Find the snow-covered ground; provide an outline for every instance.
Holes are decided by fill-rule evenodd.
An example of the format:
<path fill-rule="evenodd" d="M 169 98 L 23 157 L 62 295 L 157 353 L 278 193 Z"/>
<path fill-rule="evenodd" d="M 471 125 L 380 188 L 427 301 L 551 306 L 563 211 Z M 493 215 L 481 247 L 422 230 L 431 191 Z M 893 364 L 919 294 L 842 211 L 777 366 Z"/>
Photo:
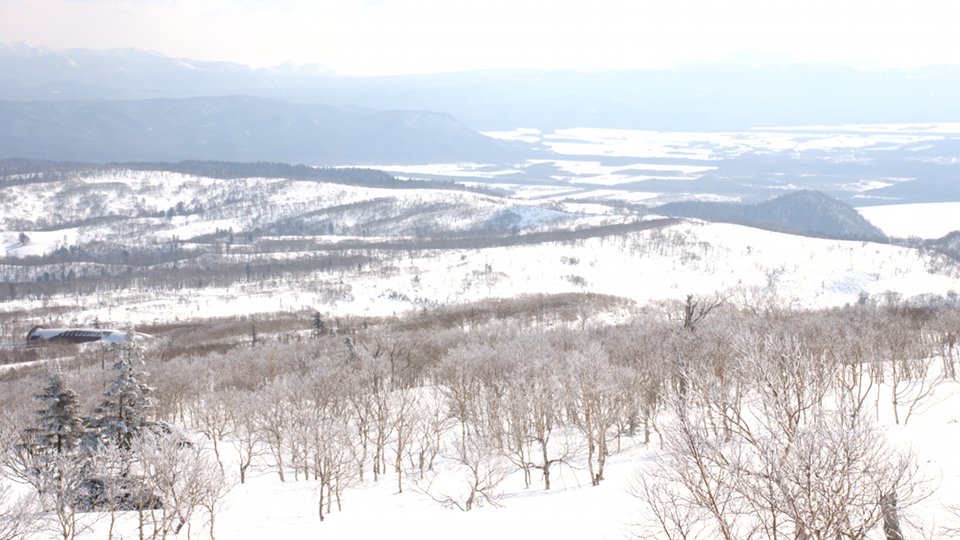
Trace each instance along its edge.
<path fill-rule="evenodd" d="M 372 168 L 382 170 L 398 176 L 410 175 L 415 176 L 421 175 L 460 178 L 480 177 L 485 178 L 512 174 L 522 172 L 513 168 L 505 168 L 493 165 L 465 162 L 467 163 L 445 163 L 422 165 L 361 165 L 360 168 Z"/>
<path fill-rule="evenodd" d="M 41 300 L 19 300 L 0 304 L 0 310 L 42 314 L 45 308 L 60 306 L 68 310 L 68 324 L 80 324 L 98 319 L 120 325 L 255 313 L 308 309 L 334 314 L 379 315 L 398 314 L 428 306 L 475 301 L 490 297 L 511 297 L 527 293 L 593 292 L 629 298 L 641 305 L 660 300 L 681 299 L 687 294 L 725 292 L 747 301 L 763 289 L 786 305 L 811 308 L 854 304 L 862 293 L 874 296 L 895 293 L 905 298 L 926 294 L 943 296 L 960 289 L 960 268 L 955 263 L 933 271 L 930 259 L 916 250 L 883 244 L 810 238 L 726 224 L 685 223 L 664 229 L 582 241 L 476 249 L 453 249 L 406 255 L 390 262 L 390 271 L 317 273 L 295 279 L 279 278 L 263 282 L 170 291 L 158 296 L 147 291 L 129 290 L 93 295 L 71 295 Z"/>
<path fill-rule="evenodd" d="M 391 474 L 377 482 L 369 481 L 346 492 L 342 511 L 332 513 L 322 523 L 317 517 L 316 482 L 280 483 L 272 472 L 237 488 L 231 495 L 222 514 L 217 517 L 217 539 L 299 538 L 378 539 L 385 538 L 441 540 L 456 538 L 481 540 L 522 538 L 614 540 L 629 537 L 632 525 L 642 517 L 639 501 L 627 492 L 641 466 L 656 455 L 655 450 L 636 447 L 609 458 L 607 480 L 592 488 L 585 472 L 561 467 L 558 481 L 550 491 L 545 491 L 535 483 L 529 488 L 523 488 L 522 476 L 515 474 L 503 484 L 504 494 L 499 507 L 486 506 L 469 512 L 446 508 L 423 493 L 409 480 L 404 493 L 397 493 L 396 476 Z"/>
<path fill-rule="evenodd" d="M 565 221 L 571 226 L 592 216 L 557 212 L 554 202 L 501 197 L 455 190 L 366 188 L 330 183 L 272 178 L 216 179 L 166 172 L 117 171 L 98 176 L 72 179 L 54 185 L 24 185 L 4 188 L 0 200 L 0 256 L 22 257 L 47 254 L 57 249 L 97 242 L 127 246 L 160 244 L 175 239 L 184 240 L 221 231 L 244 231 L 311 214 L 319 220 L 336 215 L 336 231 L 348 230 L 367 219 L 387 218 L 406 213 L 407 217 L 379 221 L 378 228 L 385 234 L 396 233 L 395 229 L 413 229 L 416 225 L 449 231 L 480 226 L 509 212 L 518 216 L 520 229 L 541 227 Z M 394 216 L 376 215 L 385 211 L 365 208 L 378 204 L 390 206 Z M 27 235 L 28 243 L 20 243 L 20 233 Z"/>
<path fill-rule="evenodd" d="M 928 203 L 874 206 L 858 208 L 860 213 L 889 236 L 904 238 L 913 237 L 928 239 L 940 238 L 950 232 L 960 229 L 960 202 L 949 202 L 947 203 Z"/>
<path fill-rule="evenodd" d="M 302 538 L 312 536 L 335 538 L 409 538 L 444 539 L 453 537 L 473 539 L 508 538 L 588 539 L 605 540 L 627 538 L 638 532 L 636 525 L 646 519 L 640 500 L 630 493 L 638 477 L 659 457 L 660 449 L 657 443 L 646 446 L 635 440 L 625 439 L 626 449 L 610 457 L 605 482 L 592 487 L 584 472 L 565 467 L 554 489 L 545 492 L 536 484 L 524 489 L 519 473 L 515 473 L 505 484 L 501 508 L 487 507 L 466 513 L 445 508 L 422 493 L 410 492 L 398 494 L 391 475 L 377 483 L 369 482 L 346 493 L 343 511 L 333 513 L 321 524 L 316 516 L 314 489 L 310 482 L 282 486 L 272 474 L 261 478 L 233 493 L 221 518 L 218 538 L 231 539 L 262 538 L 266 535 L 276 538 Z M 946 382 L 941 384 L 928 410 L 912 419 L 907 426 L 894 426 L 885 413 L 882 430 L 888 438 L 916 454 L 917 462 L 922 464 L 922 475 L 936 490 L 933 495 L 910 510 L 907 515 L 921 524 L 932 537 L 943 538 L 943 533 L 935 528 L 956 524 L 956 519 L 943 513 L 943 506 L 960 504 L 960 468 L 955 451 L 960 444 L 960 383 Z"/>
<path fill-rule="evenodd" d="M 327 314 L 387 315 L 436 306 L 532 293 L 593 292 L 627 298 L 642 306 L 664 300 L 681 300 L 688 294 L 724 294 L 733 303 L 815 308 L 853 304 L 865 293 L 871 297 L 945 295 L 960 290 L 960 266 L 907 248 L 881 244 L 808 238 L 732 225 L 688 222 L 660 229 L 585 240 L 477 249 L 420 250 L 401 254 L 362 269 L 287 276 L 221 287 L 156 291 L 135 289 L 3 301 L 0 311 L 43 323 L 55 312 L 63 325 L 84 325 L 96 319 L 115 326 L 249 314 L 314 310 Z M 869 142 L 812 127 L 801 132 L 770 130 L 758 133 L 690 135 L 614 130 L 570 130 L 551 134 L 522 130 L 500 136 L 544 143 L 578 158 L 544 160 L 524 165 L 550 165 L 561 172 L 557 185 L 511 184 L 498 178 L 494 186 L 512 190 L 515 198 L 433 190 L 382 190 L 263 178 L 238 183 L 169 173 L 106 176 L 62 193 L 11 188 L 0 202 L 0 256 L 42 255 L 60 247 L 142 234 L 158 242 L 230 229 L 241 231 L 254 225 L 254 216 L 238 206 L 229 213 L 217 207 L 244 186 L 265 194 L 255 211 L 277 219 L 389 197 L 402 209 L 457 202 L 479 211 L 450 217 L 449 226 L 482 221 L 509 211 L 524 228 L 548 227 L 562 218 L 569 224 L 593 225 L 625 218 L 593 200 L 606 198 L 643 202 L 659 194 L 618 190 L 616 185 L 643 179 L 637 171 L 652 171 L 650 178 L 691 179 L 713 167 L 687 161 L 715 159 L 717 151 L 816 149 L 829 147 L 862 148 L 873 144 L 914 142 L 956 134 L 950 126 L 918 126 L 915 130 L 870 128 Z M 217 520 L 218 539 L 302 538 L 624 538 L 642 518 L 640 501 L 628 492 L 633 483 L 658 456 L 661 448 L 625 437 L 622 450 L 610 456 L 605 482 L 592 488 L 580 458 L 556 469 L 553 491 L 524 487 L 518 472 L 503 484 L 502 508 L 486 507 L 467 513 L 446 509 L 409 480 L 403 494 L 396 492 L 396 477 L 389 473 L 378 482 L 368 480 L 346 491 L 343 510 L 319 522 L 315 481 L 279 482 L 274 473 L 260 472 L 232 492 Z M 914 451 L 935 491 L 914 510 L 931 538 L 939 536 L 934 526 L 951 523 L 942 506 L 960 504 L 960 465 L 954 452 L 960 445 L 960 385 L 944 381 L 927 407 L 904 426 L 893 426 L 886 411 L 879 420 L 889 438 Z M 960 227 L 960 203 L 862 208 L 861 212 L 890 235 L 934 238 Z M 459 177 L 504 177 L 517 171 L 473 163 L 395 169 L 406 173 Z M 134 226 L 118 231 L 109 223 L 74 224 L 103 213 L 103 208 L 143 213 Z M 174 216 L 163 222 L 151 215 L 200 202 L 214 208 L 204 213 Z M 583 155 L 635 157 L 631 164 L 611 166 L 583 159 Z M 396 238 L 387 234 L 319 236 L 325 242 Z M 81 537 L 90 540 L 105 538 L 105 517 Z M 136 533 L 131 516 L 123 516 L 120 530 L 125 539 Z M 39 222 L 57 217 L 64 226 L 46 231 Z M 311 253 L 282 252 L 259 257 L 297 258 Z M 583 189 L 582 183 L 605 185 L 605 189 Z M 193 538 L 207 534 L 198 522 Z M 19 241 L 21 231 L 29 236 L 27 244 Z"/>
<path fill-rule="evenodd" d="M 120 325 L 248 313 L 312 309 L 330 313 L 391 314 L 429 306 L 530 293 L 595 292 L 630 298 L 641 305 L 654 301 L 683 298 L 688 293 L 732 292 L 768 288 L 790 305 L 813 307 L 841 305 L 855 301 L 860 294 L 943 295 L 957 289 L 957 266 L 908 249 L 886 245 L 807 238 L 723 224 L 685 224 L 662 230 L 574 242 L 479 249 L 455 249 L 410 253 L 357 272 L 338 271 L 158 294 L 136 289 L 33 300 L 22 298 L 0 304 L 0 312 L 25 311 L 39 321 L 50 306 L 64 311 L 64 323 L 85 324 L 97 318 Z M 265 178 L 223 180 L 166 172 L 118 171 L 90 177 L 69 179 L 56 185 L 6 187 L 0 205 L 0 254 L 18 258 L 97 241 L 122 245 L 157 245 L 225 230 L 242 231 L 307 215 L 320 220 L 336 211 L 337 226 L 326 234 L 312 233 L 301 238 L 322 244 L 350 238 L 374 241 L 397 237 L 417 226 L 435 225 L 440 230 L 468 229 L 503 222 L 524 232 L 600 225 L 636 220 L 632 210 L 596 204 L 604 199 L 646 204 L 659 193 L 577 186 L 595 175 L 630 176 L 641 166 L 674 178 L 692 178 L 712 168 L 703 164 L 631 161 L 616 167 L 585 159 L 528 161 L 529 166 L 548 164 L 569 175 L 563 184 L 511 184 L 504 180 L 489 185 L 514 191 L 512 198 L 452 190 L 365 188 L 335 184 Z M 958 203 L 862 208 L 862 213 L 892 236 L 938 237 L 960 227 Z M 617 130 L 571 130 L 566 134 L 614 145 L 649 138 L 691 144 L 696 134 L 655 134 Z M 259 259 L 297 259 L 313 253 L 284 252 L 256 254 Z M 465 164 L 455 166 L 473 174 L 490 173 L 488 166 Z M 726 134 L 732 146 L 750 139 L 751 134 Z M 350 227 L 376 222 L 375 228 L 360 233 Z M 700 195 L 696 197 L 730 201 L 730 195 Z M 771 130 L 776 136 L 795 137 L 796 133 Z M 417 169 L 439 173 L 447 165 Z M 20 243 L 20 232 L 30 237 L 28 243 Z M 276 234 L 278 241 L 297 238 Z M 390 204 L 386 209 L 363 205 Z M 891 128 L 891 137 L 904 134 Z M 12 265 L 3 271 L 22 271 Z"/>
<path fill-rule="evenodd" d="M 509 140 L 542 143 L 558 154 L 632 157 L 639 158 L 667 158 L 709 160 L 738 155 L 748 152 L 763 153 L 768 152 L 825 150 L 832 149 L 862 149 L 882 145 L 906 145 L 957 137 L 960 133 L 955 124 L 896 124 L 890 125 L 808 126 L 761 128 L 737 132 L 671 132 L 601 128 L 570 128 L 547 132 L 531 129 L 522 129 L 506 132 L 486 132 L 488 136 Z"/>
<path fill-rule="evenodd" d="M 443 505 L 435 498 L 454 488 L 418 481 L 413 473 L 405 475 L 403 493 L 398 491 L 396 473 L 388 472 L 375 481 L 369 477 L 344 491 L 342 510 L 334 510 L 321 522 L 317 513 L 317 481 L 300 479 L 281 482 L 263 457 L 244 484 L 234 484 L 216 518 L 216 537 L 223 540 L 249 540 L 267 538 L 448 539 L 528 538 L 608 540 L 633 537 L 639 532 L 638 525 L 651 523 L 641 500 L 633 494 L 640 478 L 649 477 L 649 472 L 662 457 L 663 449 L 656 436 L 646 446 L 639 434 L 634 437 L 622 436 L 619 449 L 613 440 L 603 481 L 597 486 L 591 486 L 581 452 L 554 467 L 552 490 L 544 490 L 536 472 L 531 487 L 524 486 L 520 470 L 513 470 L 495 491 L 501 495 L 496 506 L 487 504 L 466 513 Z M 960 443 L 960 383 L 940 380 L 915 416 L 905 425 L 894 425 L 889 404 L 880 401 L 877 422 L 880 433 L 898 449 L 912 453 L 919 468 L 917 494 L 925 495 L 900 516 L 909 531 L 927 538 L 947 538 L 944 527 L 957 527 L 959 518 L 946 510 L 960 503 L 960 467 L 955 450 Z M 81 519 L 91 527 L 78 537 L 87 540 L 104 539 L 109 522 L 107 515 L 84 515 Z M 116 530 L 123 539 L 136 534 L 136 521 L 133 513 L 121 513 Z M 454 463 L 441 456 L 435 465 L 436 478 L 455 474 Z M 227 444 L 221 445 L 228 474 L 235 476 L 237 458 Z M 197 516 L 191 532 L 193 539 L 208 535 L 203 518 Z M 176 538 L 187 538 L 185 530 Z M 888 388 L 879 389 L 885 396 Z"/>
<path fill-rule="evenodd" d="M 640 162 L 617 166 L 605 166 L 600 161 L 552 160 L 536 160 L 528 160 L 527 165 L 550 164 L 556 167 L 561 173 L 550 178 L 572 184 L 593 184 L 614 186 L 625 183 L 640 182 L 647 180 L 675 180 L 680 181 L 698 179 L 701 173 L 715 169 L 715 167 L 698 165 L 649 163 Z"/>
<path fill-rule="evenodd" d="M 537 145 L 552 152 L 550 156 L 509 164 L 464 163 L 386 167 L 394 173 L 464 180 L 485 179 L 518 196 L 529 192 L 530 182 L 566 186 L 607 186 L 612 188 L 600 196 L 613 200 L 625 200 L 645 182 L 656 181 L 664 192 L 649 199 L 705 198 L 714 195 L 701 187 L 695 194 L 685 194 L 684 181 L 707 179 L 729 180 L 753 177 L 751 182 L 737 183 L 738 193 L 723 192 L 725 196 L 735 199 L 752 190 L 809 189 L 812 181 L 818 189 L 872 198 L 871 192 L 917 178 L 907 177 L 887 178 L 867 166 L 878 159 L 925 162 L 938 166 L 951 166 L 960 163 L 948 148 L 960 139 L 959 124 L 901 124 L 765 127 L 729 132 L 674 132 L 586 127 L 546 131 L 530 128 L 485 133 L 492 137 Z M 770 155 L 782 156 L 782 169 L 766 170 Z M 817 164 L 832 163 L 844 170 L 837 175 L 836 168 L 821 167 Z M 937 145 L 940 150 L 932 154 L 926 153 Z M 804 165 L 796 169 L 795 158 Z M 674 186 L 664 186 L 663 181 L 672 182 Z M 849 169 L 854 164 L 864 168 Z"/>

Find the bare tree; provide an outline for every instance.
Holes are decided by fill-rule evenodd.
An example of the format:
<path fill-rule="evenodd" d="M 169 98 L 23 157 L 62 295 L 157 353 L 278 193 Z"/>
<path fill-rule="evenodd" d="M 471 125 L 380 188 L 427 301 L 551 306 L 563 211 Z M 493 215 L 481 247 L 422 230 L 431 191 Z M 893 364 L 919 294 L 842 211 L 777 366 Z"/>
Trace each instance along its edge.
<path fill-rule="evenodd" d="M 325 515 L 330 513 L 333 503 L 336 502 L 338 510 L 342 508 L 342 493 L 359 473 L 352 468 L 355 461 L 355 438 L 349 425 L 342 418 L 323 415 L 313 425 L 310 450 L 315 470 L 315 476 L 318 481 L 318 513 L 321 521 L 325 520 Z"/>
<path fill-rule="evenodd" d="M 453 480 L 445 483 L 448 487 L 435 488 L 433 484 L 437 477 L 436 473 L 426 481 L 418 484 L 418 489 L 444 505 L 464 511 L 470 511 L 485 504 L 498 507 L 502 495 L 499 486 L 508 475 L 511 468 L 509 462 L 499 451 L 497 443 L 486 436 L 474 434 L 466 441 L 460 440 L 458 435 L 443 456 L 452 462 L 454 470 L 444 473 L 445 476 L 452 476 Z"/>
<path fill-rule="evenodd" d="M 193 401 L 190 407 L 190 416 L 197 430 L 205 436 L 211 443 L 216 460 L 221 469 L 224 470 L 223 462 L 221 458 L 220 443 L 233 434 L 231 418 L 230 404 L 226 400 L 222 392 L 214 390 L 212 380 L 207 391 L 202 399 Z"/>
<path fill-rule="evenodd" d="M 408 452 L 408 447 L 412 445 L 418 427 L 417 422 L 422 406 L 420 396 L 415 390 L 394 390 L 390 396 L 390 409 L 393 426 L 391 430 L 394 435 L 393 439 L 394 445 L 394 471 L 397 475 L 397 485 L 399 494 L 403 492 L 404 457 Z"/>
<path fill-rule="evenodd" d="M 889 397 L 895 423 L 907 423 L 915 411 L 922 407 L 933 393 L 937 380 L 931 372 L 934 361 L 932 344 L 924 340 L 922 330 L 904 318 L 894 313 L 887 313 L 879 320 L 880 328 L 876 335 L 877 341 L 877 353 L 883 369 L 883 381 L 889 388 Z"/>
<path fill-rule="evenodd" d="M 206 523 L 209 529 L 210 540 L 215 540 L 215 528 L 217 515 L 226 501 L 228 495 L 235 485 L 235 477 L 226 475 L 223 470 L 217 470 L 210 467 L 203 467 L 198 470 L 200 476 L 197 480 L 198 489 L 195 494 L 197 502 L 206 514 Z"/>
<path fill-rule="evenodd" d="M 721 538 L 728 540 L 741 537 L 741 528 L 745 526 L 738 518 L 746 511 L 741 507 L 735 490 L 734 471 L 725 468 L 721 446 L 691 408 L 685 399 L 674 396 L 670 401 L 671 412 L 676 416 L 675 422 L 665 428 L 664 451 L 650 472 L 650 477 L 643 479 L 632 491 L 641 498 L 656 521 L 653 534 L 648 527 L 641 534 L 662 535 L 668 538 Z M 702 536 L 692 534 L 699 531 Z"/>
<path fill-rule="evenodd" d="M 834 384 L 839 394 L 838 399 L 845 402 L 844 408 L 854 414 L 867 413 L 867 403 L 874 386 L 881 383 L 874 378 L 875 371 L 871 365 L 870 349 L 863 336 L 855 334 L 856 330 L 850 327 L 852 320 L 833 320 L 832 333 L 820 336 L 825 340 L 830 342 L 831 346 L 827 352 L 834 374 Z"/>
<path fill-rule="evenodd" d="M 277 379 L 268 383 L 264 389 L 257 394 L 258 405 L 255 409 L 255 423 L 258 439 L 265 443 L 274 461 L 281 482 L 286 481 L 285 471 L 286 461 L 287 440 L 290 435 L 287 430 L 290 422 L 287 399 L 287 393 L 284 379 Z"/>
<path fill-rule="evenodd" d="M 683 312 L 683 321 L 682 325 L 683 329 L 691 331 L 695 330 L 697 325 L 712 312 L 726 304 L 727 298 L 719 295 L 715 295 L 709 298 L 697 298 L 692 294 L 688 294 L 685 301 Z"/>
<path fill-rule="evenodd" d="M 707 378 L 688 388 L 687 394 L 673 393 L 669 399 L 672 421 L 665 435 L 665 454 L 651 479 L 637 489 L 655 518 L 654 529 L 671 538 L 717 537 L 721 538 L 762 537 L 829 538 L 863 538 L 883 528 L 889 538 L 900 538 L 899 513 L 920 498 L 916 465 L 911 455 L 892 448 L 849 400 L 842 399 L 847 390 L 836 382 L 831 370 L 837 367 L 820 348 L 808 346 L 798 334 L 767 332 L 741 339 L 739 378 L 744 378 L 750 409 L 732 418 L 729 434 L 711 428 L 709 403 L 717 393 L 708 386 L 722 384 L 718 378 Z"/>
<path fill-rule="evenodd" d="M 581 350 L 570 352 L 569 360 L 571 368 L 566 395 L 568 400 L 567 413 L 570 420 L 585 437 L 587 446 L 587 464 L 592 486 L 596 486 L 604 479 L 605 463 L 610 451 L 608 445 L 608 436 L 625 410 L 621 384 L 624 380 L 622 372 L 623 368 L 610 364 L 603 350 L 595 343 L 585 343 Z"/>
<path fill-rule="evenodd" d="M 71 540 L 88 527 L 89 523 L 81 522 L 77 514 L 88 508 L 86 497 L 86 486 L 88 465 L 85 457 L 75 454 L 48 452 L 42 452 L 29 455 L 27 463 L 33 472 L 33 486 L 37 491 L 41 507 L 53 517 L 52 528 L 64 540 Z"/>
<path fill-rule="evenodd" d="M 412 467 L 418 471 L 418 481 L 423 481 L 427 471 L 432 471 L 435 459 L 439 454 L 442 448 L 443 437 L 450 427 L 450 418 L 445 407 L 444 398 L 431 389 L 425 389 L 418 401 L 419 407 L 415 408 L 409 418 L 411 433 L 410 441 L 406 446 L 407 455 Z"/>
<path fill-rule="evenodd" d="M 494 349 L 484 344 L 473 343 L 460 346 L 448 352 L 438 367 L 437 376 L 451 416 L 459 422 L 460 432 L 458 438 L 464 445 L 471 439 L 471 431 L 480 429 L 482 425 L 481 419 L 482 407 L 482 382 L 479 375 L 480 365 L 496 356 Z M 460 453 L 466 454 L 465 447 Z"/>
<path fill-rule="evenodd" d="M 259 402 L 256 397 L 244 391 L 232 391 L 223 397 L 228 406 L 231 438 L 230 442 L 238 457 L 238 467 L 240 483 L 245 483 L 248 472 L 254 461 L 263 455 L 261 447 L 260 432 L 258 428 L 258 414 Z"/>
<path fill-rule="evenodd" d="M 132 451 L 137 461 L 144 487 L 151 493 L 150 515 L 153 526 L 153 538 L 165 538 L 169 535 L 178 535 L 185 525 L 189 530 L 195 511 L 202 508 L 214 511 L 207 516 L 212 528 L 218 501 L 223 499 L 229 490 L 227 481 L 220 467 L 204 447 L 192 443 L 175 434 L 164 435 L 146 434 L 135 440 Z"/>
<path fill-rule="evenodd" d="M 568 460 L 574 453 L 575 449 L 565 437 L 555 437 L 556 433 L 564 429 L 564 408 L 568 401 L 563 378 L 569 374 L 569 369 L 562 357 L 551 359 L 551 350 L 528 356 L 511 386 L 508 417 L 514 418 L 511 431 L 515 440 L 516 453 L 527 476 L 529 469 L 541 470 L 544 489 L 551 489 L 552 474 L 557 466 Z"/>
<path fill-rule="evenodd" d="M 13 495 L 9 486 L 0 485 L 0 540 L 22 540 L 33 534 L 40 525 L 41 511 L 35 495 L 31 494 L 18 496 Z"/>

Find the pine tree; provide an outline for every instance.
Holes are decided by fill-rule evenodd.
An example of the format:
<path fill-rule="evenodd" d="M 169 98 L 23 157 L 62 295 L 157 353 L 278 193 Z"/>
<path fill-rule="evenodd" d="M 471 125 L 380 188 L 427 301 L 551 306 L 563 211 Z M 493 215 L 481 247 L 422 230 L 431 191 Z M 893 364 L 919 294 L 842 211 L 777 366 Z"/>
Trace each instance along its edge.
<path fill-rule="evenodd" d="M 141 381 L 141 377 L 148 374 L 138 371 L 137 366 L 143 364 L 143 351 L 137 343 L 129 340 L 126 344 L 117 348 L 117 360 L 112 367 L 117 374 L 104 395 L 105 399 L 96 410 L 98 417 L 91 421 L 96 428 L 102 443 L 114 445 L 125 450 L 130 449 L 133 439 L 146 429 L 156 425 L 150 420 L 151 410 L 156 406 L 156 400 L 151 396 L 155 389 Z"/>
<path fill-rule="evenodd" d="M 326 324 L 322 316 L 319 312 L 315 312 L 312 318 L 312 333 L 313 337 L 318 337 L 326 333 Z"/>
<path fill-rule="evenodd" d="M 34 488 L 44 509 L 52 512 L 59 532 L 66 538 L 73 538 L 77 530 L 76 514 L 84 499 L 87 457 L 82 446 L 85 430 L 79 412 L 80 408 L 77 394 L 66 385 L 58 365 L 49 376 L 47 384 L 35 397 L 44 404 L 37 411 L 36 424 L 23 430 L 23 442 L 15 446 L 8 466 L 13 475 Z"/>
<path fill-rule="evenodd" d="M 50 375 L 46 387 L 35 397 L 43 403 L 43 407 L 37 410 L 37 426 L 25 429 L 25 434 L 34 452 L 53 451 L 58 454 L 70 453 L 78 449 L 85 432 L 79 412 L 80 408 L 77 394 L 67 386 L 58 366 Z"/>

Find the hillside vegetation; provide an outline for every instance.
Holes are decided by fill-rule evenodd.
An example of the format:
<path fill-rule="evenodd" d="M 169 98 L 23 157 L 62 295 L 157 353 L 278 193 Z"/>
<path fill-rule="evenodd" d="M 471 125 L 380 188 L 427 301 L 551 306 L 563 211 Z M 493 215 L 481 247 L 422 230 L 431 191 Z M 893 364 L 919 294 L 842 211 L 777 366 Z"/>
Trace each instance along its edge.
<path fill-rule="evenodd" d="M 770 230 L 828 238 L 852 240 L 885 241 L 886 236 L 852 207 L 827 195 L 814 191 L 803 190 L 790 193 L 756 204 L 727 203 L 703 201 L 687 201 L 667 204 L 657 207 L 656 212 L 669 216 L 694 218 L 718 222 L 733 223 Z"/>
<path fill-rule="evenodd" d="M 29 328 L 37 324 L 91 325 L 96 320 L 119 326 L 242 313 L 267 313 L 316 309 L 337 314 L 381 315 L 521 294 L 594 293 L 630 298 L 640 305 L 693 293 L 717 292 L 789 305 L 836 306 L 858 302 L 861 296 L 901 298 L 944 296 L 955 292 L 960 269 L 950 250 L 920 245 L 888 245 L 801 237 L 734 225 L 693 223 L 647 215 L 638 205 L 590 203 L 556 197 L 519 198 L 448 183 L 410 182 L 368 169 L 317 169 L 301 166 L 191 162 L 156 166 L 145 164 L 106 166 L 51 164 L 31 172 L 31 162 L 5 162 L 6 173 L 0 183 L 0 238 L 4 255 L 0 260 L 0 342 L 20 342 Z M 285 174 L 284 179 L 260 174 Z"/>
<path fill-rule="evenodd" d="M 469 129 L 447 114 L 421 111 L 378 111 L 353 107 L 295 103 L 263 98 L 239 96 L 125 101 L 96 101 L 22 102 L 0 101 L 0 124 L 7 126 L 0 134 L 0 158 L 16 158 L 81 161 L 88 162 L 213 160 L 252 161 L 278 161 L 321 165 L 361 163 L 413 163 L 480 160 L 498 162 L 517 158 L 522 153 L 519 146 L 486 137 Z"/>
<path fill-rule="evenodd" d="M 444 538 L 454 526 L 464 528 L 467 539 L 491 534 L 583 538 L 635 535 L 672 538 L 691 530 L 704 539 L 799 536 L 882 538 L 885 530 L 919 536 L 948 536 L 957 521 L 954 454 L 942 445 L 960 436 L 952 415 L 956 386 L 958 305 L 863 304 L 842 309 L 794 311 L 710 295 L 662 304 L 614 325 L 603 318 L 625 302 L 610 296 L 527 297 L 385 318 L 332 318 L 318 314 L 278 318 L 213 320 L 150 328 L 156 339 L 115 349 L 95 347 L 74 351 L 54 372 L 28 367 L 12 371 L 0 382 L 2 487 L 16 477 L 25 489 L 0 493 L 4 521 L 69 538 L 184 537 L 187 532 L 239 539 L 260 537 L 264 527 L 284 536 L 372 537 Z M 592 508 L 589 521 L 567 513 Z M 565 512 L 555 519 L 543 519 L 559 507 Z"/>

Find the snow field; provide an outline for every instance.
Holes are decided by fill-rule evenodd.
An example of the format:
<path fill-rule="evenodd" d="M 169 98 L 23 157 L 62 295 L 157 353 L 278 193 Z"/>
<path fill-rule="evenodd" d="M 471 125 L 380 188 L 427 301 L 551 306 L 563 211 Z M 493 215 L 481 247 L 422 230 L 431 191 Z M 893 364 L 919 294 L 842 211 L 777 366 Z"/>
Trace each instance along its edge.
<path fill-rule="evenodd" d="M 939 203 L 907 204 L 862 207 L 857 209 L 863 216 L 889 236 L 903 238 L 914 237 L 926 239 L 935 239 L 940 238 L 952 231 L 960 230 L 960 202 Z"/>
<path fill-rule="evenodd" d="M 189 289 L 162 294 L 131 290 L 99 295 L 74 295 L 38 301 L 20 300 L 0 304 L 0 309 L 42 313 L 45 306 L 68 308 L 70 323 L 84 324 L 97 318 L 119 325 L 281 311 L 315 310 L 330 314 L 391 315 L 431 306 L 470 302 L 492 297 L 506 298 L 528 293 L 593 292 L 628 298 L 640 305 L 698 294 L 725 293 L 747 297 L 752 290 L 770 289 L 786 305 L 816 308 L 856 303 L 861 293 L 876 297 L 892 291 L 905 298 L 928 294 L 943 296 L 958 289 L 958 268 L 942 273 L 931 273 L 926 259 L 915 250 L 882 244 L 809 238 L 726 224 L 686 223 L 664 229 L 575 242 L 478 249 L 462 249 L 388 255 L 383 267 L 357 272 L 316 273 L 295 277 L 278 277 L 263 283 Z M 297 253 L 283 253 L 283 257 L 296 257 Z"/>

